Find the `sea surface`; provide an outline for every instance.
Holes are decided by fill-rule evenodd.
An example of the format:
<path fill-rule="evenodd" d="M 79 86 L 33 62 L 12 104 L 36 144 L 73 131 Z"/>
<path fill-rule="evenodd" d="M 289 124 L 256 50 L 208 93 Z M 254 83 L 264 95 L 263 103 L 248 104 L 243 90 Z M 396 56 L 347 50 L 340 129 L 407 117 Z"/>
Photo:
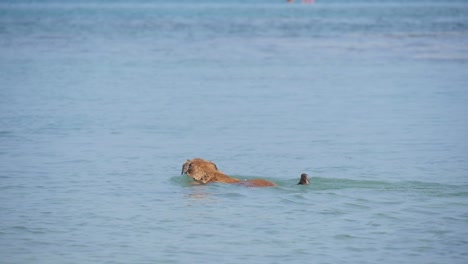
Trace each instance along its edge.
<path fill-rule="evenodd" d="M 314 4 L 238 0 L 125 1 L 0 0 L 0 264 L 27 263 L 282 263 L 468 263 L 468 1 L 368 0 L 316 0 Z M 180 175 L 182 164 L 195 156 L 211 160 L 226 174 L 242 179 L 264 178 L 276 183 L 278 187 L 252 188 L 226 184 L 195 185 L 186 175 Z M 296 185 L 302 172 L 310 174 L 311 185 Z"/>

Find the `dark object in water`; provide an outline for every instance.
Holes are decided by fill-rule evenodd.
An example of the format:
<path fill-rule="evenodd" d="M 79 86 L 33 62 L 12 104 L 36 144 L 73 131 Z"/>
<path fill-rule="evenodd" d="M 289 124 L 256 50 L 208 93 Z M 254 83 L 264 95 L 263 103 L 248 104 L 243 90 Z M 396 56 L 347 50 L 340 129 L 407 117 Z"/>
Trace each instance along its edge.
<path fill-rule="evenodd" d="M 306 185 L 310 184 L 310 182 L 307 174 L 306 173 L 302 173 L 301 176 L 300 180 L 298 184 L 299 185 Z"/>

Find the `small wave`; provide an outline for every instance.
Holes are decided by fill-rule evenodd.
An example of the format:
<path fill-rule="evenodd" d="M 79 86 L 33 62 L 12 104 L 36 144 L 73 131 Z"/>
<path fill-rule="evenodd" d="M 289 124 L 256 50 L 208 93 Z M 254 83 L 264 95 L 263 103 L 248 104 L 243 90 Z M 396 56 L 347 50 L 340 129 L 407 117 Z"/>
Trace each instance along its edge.
<path fill-rule="evenodd" d="M 345 215 L 345 212 L 341 210 L 335 209 L 326 209 L 320 212 L 319 213 L 319 214 L 324 215 L 329 215 L 336 216 Z"/>
<path fill-rule="evenodd" d="M 7 136 L 13 134 L 13 131 L 10 131 L 0 130 L 0 136 L 5 136 L 6 135 Z"/>
<path fill-rule="evenodd" d="M 236 198 L 245 197 L 245 195 L 241 193 L 237 192 L 225 192 L 227 193 L 218 194 L 217 196 L 229 198 Z"/>
<path fill-rule="evenodd" d="M 388 192 L 417 193 L 433 196 L 448 196 L 463 197 L 468 196 L 468 185 L 452 185 L 440 183 L 415 181 L 388 182 L 384 181 L 361 180 L 336 178 L 315 177 L 311 177 L 311 181 L 310 185 L 297 185 L 298 179 L 281 179 L 258 176 L 246 176 L 234 175 L 232 176 L 244 180 L 258 179 L 260 178 L 270 180 L 278 185 L 273 190 L 285 193 L 305 193 L 321 191 L 333 191 L 351 189 Z M 170 183 L 185 187 L 204 186 L 194 182 L 193 180 L 186 176 L 174 176 L 170 178 Z M 215 188 L 225 187 L 230 185 L 213 183 L 209 185 Z M 294 201 L 300 200 L 301 197 L 294 197 Z"/>
<path fill-rule="evenodd" d="M 351 235 L 345 234 L 338 234 L 340 235 L 335 235 L 334 238 L 336 239 L 343 240 L 353 239 L 357 238 Z"/>
<path fill-rule="evenodd" d="M 183 175 L 178 175 L 180 176 L 171 176 L 169 180 L 172 184 L 181 186 L 186 187 L 195 186 L 196 184 L 193 180 L 188 177 L 187 177 Z"/>
<path fill-rule="evenodd" d="M 399 220 L 401 219 L 394 214 L 382 212 L 380 212 L 375 214 L 374 213 L 374 217 L 378 219 L 386 219 L 395 220 Z"/>
<path fill-rule="evenodd" d="M 25 226 L 13 226 L 10 228 L 16 232 L 26 232 L 34 234 L 42 234 L 47 233 L 47 230 L 42 228 L 32 228 Z"/>
<path fill-rule="evenodd" d="M 346 206 L 351 207 L 362 209 L 371 209 L 369 208 L 371 207 L 367 206 L 361 204 L 353 203 L 345 203 Z"/>
<path fill-rule="evenodd" d="M 468 194 L 468 185 L 453 185 L 440 183 L 416 181 L 389 182 L 383 181 L 362 180 L 334 178 L 312 177 L 310 187 L 315 190 L 329 190 L 352 189 L 364 189 L 385 191 L 406 192 L 423 192 L 427 194 L 440 195 L 440 194 L 447 195 L 463 196 Z"/>

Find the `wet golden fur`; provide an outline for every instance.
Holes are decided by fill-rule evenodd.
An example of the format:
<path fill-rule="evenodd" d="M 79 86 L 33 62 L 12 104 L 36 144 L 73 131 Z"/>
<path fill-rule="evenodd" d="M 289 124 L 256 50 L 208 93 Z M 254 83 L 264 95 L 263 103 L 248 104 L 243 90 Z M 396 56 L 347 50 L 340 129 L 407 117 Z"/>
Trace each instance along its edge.
<path fill-rule="evenodd" d="M 250 187 L 259 187 L 276 186 L 276 184 L 266 180 L 258 179 L 242 181 L 236 178 L 231 177 L 218 170 L 216 164 L 211 161 L 208 161 L 200 158 L 196 158 L 191 160 L 187 160 L 183 165 L 181 174 L 185 174 L 192 178 L 197 182 L 204 184 L 211 182 L 233 183 Z"/>

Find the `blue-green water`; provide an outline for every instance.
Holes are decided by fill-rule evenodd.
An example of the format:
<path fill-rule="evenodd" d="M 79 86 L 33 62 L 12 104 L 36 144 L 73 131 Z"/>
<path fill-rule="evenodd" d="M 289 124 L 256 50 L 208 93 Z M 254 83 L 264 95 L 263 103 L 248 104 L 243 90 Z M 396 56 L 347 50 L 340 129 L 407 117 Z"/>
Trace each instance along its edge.
<path fill-rule="evenodd" d="M 402 263 L 467 263 L 468 254 L 468 1 L 319 1 L 311 5 L 281 1 L 4 1 L 0 2 L 0 263 Z M 222 171 L 239 178 L 263 178 L 276 182 L 279 187 L 255 189 L 223 184 L 193 185 L 188 177 L 179 175 L 184 160 L 197 157 L 213 160 Z M 310 186 L 296 186 L 302 171 L 312 176 Z"/>

